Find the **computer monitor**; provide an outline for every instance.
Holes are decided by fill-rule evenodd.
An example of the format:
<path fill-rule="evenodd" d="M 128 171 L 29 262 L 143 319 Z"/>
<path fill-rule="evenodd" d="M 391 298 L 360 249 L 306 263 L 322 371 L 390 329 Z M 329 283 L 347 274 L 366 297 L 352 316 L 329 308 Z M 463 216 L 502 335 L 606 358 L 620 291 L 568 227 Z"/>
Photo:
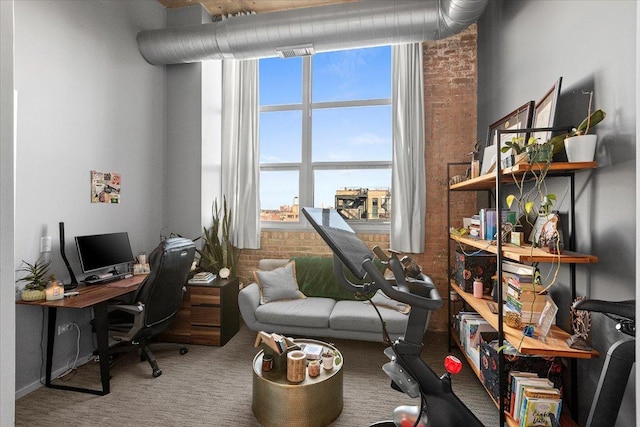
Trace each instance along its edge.
<path fill-rule="evenodd" d="M 323 239 L 346 267 L 359 279 L 364 279 L 367 274 L 362 265 L 365 260 L 372 260 L 376 257 L 371 250 L 364 244 L 340 214 L 334 209 L 304 207 L 302 210 L 305 216 Z"/>
<path fill-rule="evenodd" d="M 76 244 L 83 273 L 91 273 L 103 270 L 110 269 L 116 270 L 117 266 L 135 261 L 134 260 L 127 231 L 106 234 L 79 236 L 75 237 Z"/>

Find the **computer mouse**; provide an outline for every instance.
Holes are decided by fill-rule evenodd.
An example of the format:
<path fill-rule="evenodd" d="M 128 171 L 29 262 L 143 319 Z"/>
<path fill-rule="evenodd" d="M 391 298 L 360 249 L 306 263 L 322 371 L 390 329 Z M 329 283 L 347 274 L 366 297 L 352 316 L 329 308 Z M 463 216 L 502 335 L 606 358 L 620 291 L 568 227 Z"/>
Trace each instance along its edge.
<path fill-rule="evenodd" d="M 85 278 L 85 281 L 90 281 L 99 280 L 100 278 L 99 276 L 95 275 L 90 275 Z"/>

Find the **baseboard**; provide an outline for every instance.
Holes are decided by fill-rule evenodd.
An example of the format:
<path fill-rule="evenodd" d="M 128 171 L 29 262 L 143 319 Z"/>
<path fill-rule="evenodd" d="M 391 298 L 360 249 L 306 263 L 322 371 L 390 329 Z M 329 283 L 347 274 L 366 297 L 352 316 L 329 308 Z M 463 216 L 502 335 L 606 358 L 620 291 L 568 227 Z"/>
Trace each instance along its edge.
<path fill-rule="evenodd" d="M 27 385 L 24 387 L 16 391 L 15 395 L 15 399 L 17 400 L 26 395 L 44 386 L 45 380 L 44 376 L 40 380 Z M 82 358 L 79 358 L 77 364 L 78 367 L 83 365 L 94 359 L 94 355 L 90 354 Z M 52 372 L 52 378 L 56 378 L 68 370 L 70 366 L 65 366 L 67 367 L 62 367 Z"/>

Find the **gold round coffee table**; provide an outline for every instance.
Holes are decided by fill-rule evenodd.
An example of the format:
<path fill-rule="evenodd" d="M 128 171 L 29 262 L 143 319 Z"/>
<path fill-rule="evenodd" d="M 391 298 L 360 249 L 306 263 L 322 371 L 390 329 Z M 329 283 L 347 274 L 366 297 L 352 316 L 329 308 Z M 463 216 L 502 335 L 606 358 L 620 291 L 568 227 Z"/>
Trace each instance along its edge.
<path fill-rule="evenodd" d="M 320 375 L 314 378 L 309 377 L 307 368 L 306 378 L 301 382 L 293 383 L 288 381 L 286 375 L 286 369 L 278 370 L 275 365 L 273 370 L 262 373 L 262 361 L 263 351 L 258 352 L 253 361 L 253 385 L 252 408 L 254 414 L 259 423 L 265 427 L 276 426 L 319 427 L 327 426 L 339 416 L 343 407 L 343 359 L 341 353 L 331 345 L 320 341 L 308 339 L 296 339 L 295 344 L 317 344 L 333 350 L 339 362 L 330 371 L 320 367 Z"/>

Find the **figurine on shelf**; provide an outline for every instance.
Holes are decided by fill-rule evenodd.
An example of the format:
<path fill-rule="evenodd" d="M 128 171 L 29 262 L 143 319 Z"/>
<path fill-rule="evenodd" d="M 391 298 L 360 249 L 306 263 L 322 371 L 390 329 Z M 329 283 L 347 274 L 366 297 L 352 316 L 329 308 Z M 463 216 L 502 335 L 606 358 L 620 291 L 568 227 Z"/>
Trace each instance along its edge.
<path fill-rule="evenodd" d="M 591 325 L 591 315 L 589 311 L 581 310 L 576 310 L 574 307 L 574 303 L 586 297 L 578 297 L 571 306 L 570 315 L 572 328 L 574 333 L 567 339 L 567 343 L 571 348 L 588 351 L 592 349 L 587 342 L 587 338 L 589 334 Z"/>

